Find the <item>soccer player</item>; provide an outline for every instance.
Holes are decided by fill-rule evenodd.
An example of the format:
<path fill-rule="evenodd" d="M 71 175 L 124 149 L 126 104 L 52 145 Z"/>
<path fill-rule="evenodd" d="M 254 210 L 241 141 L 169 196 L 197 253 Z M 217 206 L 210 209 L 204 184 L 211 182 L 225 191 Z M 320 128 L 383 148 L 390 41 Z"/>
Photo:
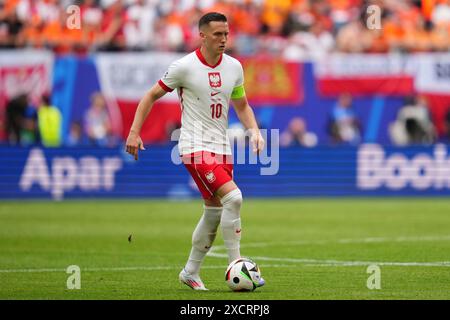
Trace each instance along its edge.
<path fill-rule="evenodd" d="M 210 12 L 201 17 L 198 24 L 201 41 L 200 48 L 173 63 L 164 75 L 144 96 L 138 106 L 126 143 L 126 151 L 138 159 L 138 152 L 145 149 L 139 135 L 141 128 L 155 101 L 167 93 L 177 89 L 182 111 L 182 124 L 178 147 L 182 161 L 196 183 L 204 200 L 204 209 L 203 214 L 192 235 L 192 246 L 187 263 L 179 275 L 179 280 L 195 290 L 207 290 L 200 277 L 200 267 L 216 236 L 217 229 L 220 223 L 229 262 L 240 258 L 241 221 L 240 212 L 242 201 L 242 194 L 233 179 L 233 169 L 230 144 L 227 135 L 229 104 L 231 100 L 240 121 L 251 134 L 250 140 L 255 153 L 260 152 L 264 147 L 265 142 L 260 133 L 253 111 L 249 105 L 245 95 L 243 69 L 239 61 L 224 53 L 229 35 L 229 29 L 226 17 L 221 13 Z M 265 284 L 262 279 L 258 286 Z"/>

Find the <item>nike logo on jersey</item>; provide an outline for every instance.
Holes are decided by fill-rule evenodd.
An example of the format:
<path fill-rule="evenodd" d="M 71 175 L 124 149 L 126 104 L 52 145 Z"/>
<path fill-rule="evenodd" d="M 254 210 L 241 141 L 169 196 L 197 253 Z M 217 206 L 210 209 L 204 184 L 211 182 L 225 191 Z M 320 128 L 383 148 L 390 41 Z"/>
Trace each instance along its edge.
<path fill-rule="evenodd" d="M 214 96 L 220 93 L 221 92 L 211 92 L 211 96 Z"/>

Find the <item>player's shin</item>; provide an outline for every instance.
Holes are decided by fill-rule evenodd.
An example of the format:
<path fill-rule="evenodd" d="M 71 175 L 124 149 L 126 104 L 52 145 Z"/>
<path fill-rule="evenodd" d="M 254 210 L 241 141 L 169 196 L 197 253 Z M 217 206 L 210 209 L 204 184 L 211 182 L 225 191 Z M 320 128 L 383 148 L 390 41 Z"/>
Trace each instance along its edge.
<path fill-rule="evenodd" d="M 242 195 L 240 189 L 235 189 L 224 196 L 221 200 L 223 207 L 223 211 L 221 221 L 221 227 L 225 246 L 228 252 L 229 259 L 229 263 L 239 258 L 240 258 L 241 225 L 240 212 L 241 207 L 242 203 Z"/>
<path fill-rule="evenodd" d="M 192 246 L 189 258 L 185 268 L 186 271 L 191 274 L 199 274 L 200 268 L 205 256 L 210 249 L 216 236 L 218 226 L 220 222 L 222 211 L 222 207 L 212 207 L 204 206 L 204 212 L 193 233 L 192 238 Z"/>

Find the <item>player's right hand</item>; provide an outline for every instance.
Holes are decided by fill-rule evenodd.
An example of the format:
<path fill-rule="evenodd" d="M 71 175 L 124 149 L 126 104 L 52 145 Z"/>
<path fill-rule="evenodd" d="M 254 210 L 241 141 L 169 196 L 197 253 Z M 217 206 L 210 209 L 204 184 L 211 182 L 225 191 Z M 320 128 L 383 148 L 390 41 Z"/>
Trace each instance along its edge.
<path fill-rule="evenodd" d="M 132 155 L 133 155 L 135 160 L 138 160 L 138 154 L 139 150 L 145 150 L 144 145 L 143 147 L 143 142 L 139 135 L 133 132 L 130 132 L 126 142 L 126 152 Z"/>

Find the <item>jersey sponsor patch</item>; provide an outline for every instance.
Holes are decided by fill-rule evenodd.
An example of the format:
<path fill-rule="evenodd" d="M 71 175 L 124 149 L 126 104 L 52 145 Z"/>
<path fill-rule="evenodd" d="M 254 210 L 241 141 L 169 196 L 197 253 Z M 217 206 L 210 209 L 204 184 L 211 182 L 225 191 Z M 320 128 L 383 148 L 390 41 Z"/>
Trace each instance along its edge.
<path fill-rule="evenodd" d="M 221 87 L 221 77 L 219 72 L 210 72 L 209 74 L 208 72 L 209 84 L 210 82 L 210 87 L 215 88 Z"/>
<path fill-rule="evenodd" d="M 206 173 L 205 176 L 207 180 L 209 183 L 213 183 L 216 179 L 216 178 L 213 172 L 211 171 L 210 171 Z"/>

